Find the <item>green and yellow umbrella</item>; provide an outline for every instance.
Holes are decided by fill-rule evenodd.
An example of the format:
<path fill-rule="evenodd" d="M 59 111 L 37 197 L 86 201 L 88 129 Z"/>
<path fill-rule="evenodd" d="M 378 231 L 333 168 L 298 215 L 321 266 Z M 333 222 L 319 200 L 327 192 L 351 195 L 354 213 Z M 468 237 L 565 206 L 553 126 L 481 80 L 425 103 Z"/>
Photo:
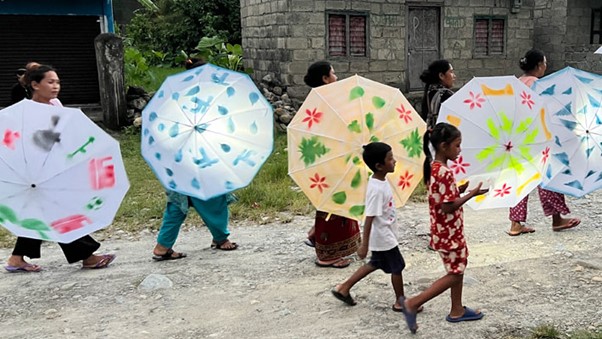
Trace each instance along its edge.
<path fill-rule="evenodd" d="M 422 178 L 422 167 L 424 159 L 422 137 L 427 126 L 408 101 L 398 89 L 355 75 L 347 79 L 312 89 L 305 101 L 287 128 L 288 136 L 288 156 L 289 174 L 318 210 L 363 221 L 365 192 L 369 177 L 372 173 L 362 160 L 362 146 L 374 141 L 380 141 L 391 145 L 397 164 L 394 173 L 388 174 L 387 179 L 392 188 L 396 207 L 402 207 Z"/>

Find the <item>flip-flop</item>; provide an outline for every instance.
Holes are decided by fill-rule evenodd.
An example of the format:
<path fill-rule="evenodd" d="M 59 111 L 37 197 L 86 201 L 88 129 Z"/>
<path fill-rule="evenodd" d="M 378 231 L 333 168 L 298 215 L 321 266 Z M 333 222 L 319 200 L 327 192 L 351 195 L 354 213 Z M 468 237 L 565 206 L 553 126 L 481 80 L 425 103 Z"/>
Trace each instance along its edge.
<path fill-rule="evenodd" d="M 173 251 L 173 249 L 169 248 L 166 253 L 161 255 L 153 255 L 152 259 L 156 261 L 175 260 L 187 257 L 187 254 L 182 252 L 178 253 Z M 176 253 L 177 255 L 175 256 L 172 254 Z"/>
<path fill-rule="evenodd" d="M 484 313 L 480 312 L 478 313 L 470 308 L 465 306 L 464 307 L 464 313 L 461 317 L 455 318 L 453 318 L 448 314 L 446 318 L 446 321 L 456 323 L 454 322 L 470 321 L 479 320 L 483 318 L 484 317 Z"/>
<path fill-rule="evenodd" d="M 112 254 L 104 254 L 106 255 L 101 255 L 102 259 L 97 262 L 96 264 L 88 265 L 82 265 L 82 269 L 100 269 L 108 267 L 108 266 L 116 257 L 116 255 Z"/>
<path fill-rule="evenodd" d="M 314 241 L 308 238 L 307 238 L 304 240 L 304 244 L 310 247 L 315 247 L 315 245 Z"/>
<path fill-rule="evenodd" d="M 42 269 L 40 266 L 33 264 L 28 263 L 22 266 L 14 266 L 8 265 L 4 266 L 5 270 L 11 273 L 17 273 L 21 272 L 26 273 L 40 272 Z"/>
<path fill-rule="evenodd" d="M 526 226 L 522 226 L 520 231 L 516 232 L 505 232 L 510 236 L 519 236 L 523 234 L 532 233 L 536 232 L 535 231 L 535 229 Z"/>
<path fill-rule="evenodd" d="M 414 334 L 416 333 L 418 327 L 416 319 L 417 317 L 417 312 L 412 312 L 406 309 L 405 306 L 405 298 L 406 297 L 403 296 L 399 297 L 399 302 L 402 306 L 402 311 L 405 317 L 406 322 L 409 330 Z"/>
<path fill-rule="evenodd" d="M 346 295 L 346 296 L 339 292 L 334 289 L 332 289 L 331 292 L 335 297 L 341 301 L 342 301 L 348 305 L 353 306 L 354 306 L 357 304 L 355 300 L 350 296 L 352 295 Z"/>
<path fill-rule="evenodd" d="M 340 269 L 348 267 L 350 265 L 350 261 L 347 261 L 347 263 L 342 265 L 334 265 L 346 259 L 341 259 L 336 261 L 329 264 L 326 264 L 320 263 L 318 259 L 317 259 L 313 262 L 319 267 L 328 267 Z"/>
<path fill-rule="evenodd" d="M 392 310 L 395 312 L 399 312 L 399 313 L 403 312 L 402 308 L 398 308 L 394 306 L 396 305 L 392 305 Z M 417 309 L 416 313 L 420 313 L 423 312 L 424 308 L 425 307 L 421 306 Z"/>
<path fill-rule="evenodd" d="M 577 226 L 580 224 L 581 220 L 577 218 L 571 218 L 568 223 L 564 225 L 554 226 L 552 228 L 553 231 L 556 232 L 572 228 Z"/>

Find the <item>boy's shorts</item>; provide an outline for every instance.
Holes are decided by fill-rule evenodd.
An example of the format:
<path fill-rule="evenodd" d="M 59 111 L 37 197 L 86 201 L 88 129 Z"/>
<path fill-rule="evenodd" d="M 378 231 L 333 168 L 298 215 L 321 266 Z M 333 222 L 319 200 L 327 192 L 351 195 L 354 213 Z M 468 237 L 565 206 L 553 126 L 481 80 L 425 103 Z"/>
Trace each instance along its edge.
<path fill-rule="evenodd" d="M 468 262 L 467 258 L 468 256 L 468 251 L 466 247 L 464 248 L 450 251 L 438 250 L 438 254 L 439 253 L 443 261 L 443 263 L 448 274 L 452 274 L 459 275 L 463 274 Z"/>
<path fill-rule="evenodd" d="M 396 275 L 400 275 L 405 267 L 405 262 L 400 252 L 398 246 L 386 251 L 372 251 L 372 255 L 368 264 L 387 273 Z"/>

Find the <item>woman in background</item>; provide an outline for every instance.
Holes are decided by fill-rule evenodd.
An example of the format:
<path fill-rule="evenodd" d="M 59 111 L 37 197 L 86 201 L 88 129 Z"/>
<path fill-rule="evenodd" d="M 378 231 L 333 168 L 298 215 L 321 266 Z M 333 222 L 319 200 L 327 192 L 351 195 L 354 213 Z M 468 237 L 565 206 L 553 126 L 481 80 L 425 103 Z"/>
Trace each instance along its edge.
<path fill-rule="evenodd" d="M 336 215 L 328 215 L 328 213 L 320 211 L 316 211 L 314 226 L 309 230 L 306 244 L 315 248 L 317 257 L 315 264 L 320 267 L 344 268 L 350 265 L 350 260 L 344 257 L 354 254 L 357 250 L 361 242 L 359 225 L 357 221 Z M 331 64 L 326 61 L 318 61 L 309 66 L 307 73 L 304 78 L 304 82 L 309 86 L 313 88 L 332 83 L 337 81 L 337 77 Z"/>

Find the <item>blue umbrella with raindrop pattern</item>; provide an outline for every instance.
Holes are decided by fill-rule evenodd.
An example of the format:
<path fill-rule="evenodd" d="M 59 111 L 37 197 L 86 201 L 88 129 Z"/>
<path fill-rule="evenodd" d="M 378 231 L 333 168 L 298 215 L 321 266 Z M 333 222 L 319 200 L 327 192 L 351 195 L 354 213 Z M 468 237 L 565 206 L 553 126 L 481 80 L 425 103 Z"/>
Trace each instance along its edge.
<path fill-rule="evenodd" d="M 555 141 L 553 147 L 549 152 L 549 161 L 542 174 L 542 187 L 554 191 L 579 197 L 596 190 L 602 187 L 602 76 L 569 67 L 567 67 L 536 81 L 531 88 L 543 98 L 547 116 L 549 130 Z"/>
<path fill-rule="evenodd" d="M 142 112 L 142 134 L 141 151 L 144 158 L 166 189 L 205 200 L 243 187 L 249 184 L 273 149 L 273 109 L 248 75 L 219 67 L 211 64 L 205 65 L 168 77 Z"/>

